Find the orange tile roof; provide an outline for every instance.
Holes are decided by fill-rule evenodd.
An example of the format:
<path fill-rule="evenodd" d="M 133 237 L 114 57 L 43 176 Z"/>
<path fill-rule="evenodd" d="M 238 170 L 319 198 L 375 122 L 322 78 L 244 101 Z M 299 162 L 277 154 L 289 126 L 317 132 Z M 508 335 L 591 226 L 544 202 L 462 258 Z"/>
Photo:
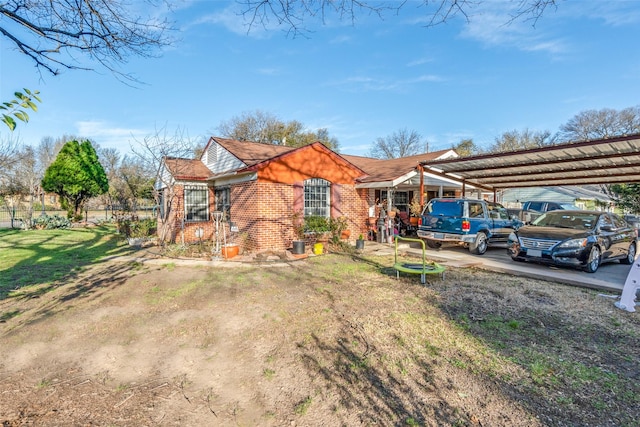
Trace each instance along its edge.
<path fill-rule="evenodd" d="M 436 159 L 452 150 L 443 150 L 394 159 L 377 159 L 373 158 L 349 155 L 342 155 L 343 158 L 355 165 L 367 173 L 367 176 L 359 179 L 358 182 L 371 182 L 390 181 L 415 170 L 419 163 L 423 161 Z"/>
<path fill-rule="evenodd" d="M 295 147 L 244 141 L 240 141 L 224 138 L 213 137 L 212 139 L 244 163 L 249 167 L 273 158 L 296 149 Z"/>
<path fill-rule="evenodd" d="M 419 163 L 423 161 L 436 159 L 452 150 L 441 150 L 397 159 L 379 159 L 361 156 L 336 154 L 364 172 L 366 174 L 357 180 L 360 182 L 369 182 L 390 181 L 415 170 Z M 226 138 L 214 137 L 210 138 L 247 165 L 247 169 L 283 155 L 297 149 L 296 147 L 234 140 Z M 172 158 L 166 158 L 167 166 L 174 177 L 183 180 L 207 180 L 215 175 L 199 160 Z"/>
<path fill-rule="evenodd" d="M 170 157 L 165 159 L 165 163 L 174 178 L 178 180 L 204 181 L 212 176 L 212 172 L 198 159 L 194 159 L 172 158 Z"/>

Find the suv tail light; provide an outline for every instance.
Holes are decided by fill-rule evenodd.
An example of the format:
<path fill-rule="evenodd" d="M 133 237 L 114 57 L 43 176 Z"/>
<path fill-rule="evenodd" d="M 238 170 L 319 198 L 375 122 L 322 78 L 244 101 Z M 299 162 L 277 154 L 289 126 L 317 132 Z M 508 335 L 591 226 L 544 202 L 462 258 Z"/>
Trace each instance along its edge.
<path fill-rule="evenodd" d="M 421 226 L 422 224 L 422 217 L 419 217 L 418 220 L 418 225 Z"/>
<path fill-rule="evenodd" d="M 470 231 L 470 221 L 468 220 L 462 220 L 462 230 L 463 232 L 467 232 Z"/>

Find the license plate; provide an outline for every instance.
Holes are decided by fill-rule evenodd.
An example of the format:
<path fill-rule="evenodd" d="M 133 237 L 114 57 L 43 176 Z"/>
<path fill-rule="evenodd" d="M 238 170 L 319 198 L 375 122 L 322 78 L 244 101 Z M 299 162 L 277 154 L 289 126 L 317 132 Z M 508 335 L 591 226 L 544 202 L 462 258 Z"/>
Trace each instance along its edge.
<path fill-rule="evenodd" d="M 442 239 L 444 238 L 444 234 L 442 233 L 434 233 L 434 238 L 437 239 Z"/>
<path fill-rule="evenodd" d="M 527 255 L 533 257 L 541 257 L 542 255 L 542 251 L 540 250 L 531 249 L 527 250 Z"/>

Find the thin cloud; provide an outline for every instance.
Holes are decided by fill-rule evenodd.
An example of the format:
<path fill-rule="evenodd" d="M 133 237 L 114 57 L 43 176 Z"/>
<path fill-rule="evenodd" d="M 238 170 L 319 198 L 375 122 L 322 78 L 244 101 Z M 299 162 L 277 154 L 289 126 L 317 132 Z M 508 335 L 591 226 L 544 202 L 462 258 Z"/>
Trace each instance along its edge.
<path fill-rule="evenodd" d="M 330 44 L 343 44 L 351 42 L 353 38 L 350 36 L 342 35 L 334 38 L 329 41 Z"/>
<path fill-rule="evenodd" d="M 241 13 L 239 13 L 232 5 L 219 11 L 212 13 L 205 14 L 183 26 L 183 32 L 194 27 L 204 25 L 221 26 L 233 33 L 258 39 L 268 38 L 276 26 L 272 26 L 267 22 L 261 22 L 251 25 L 247 23 Z"/>
<path fill-rule="evenodd" d="M 554 55 L 560 55 L 570 50 L 563 40 L 555 37 L 543 29 L 542 25 L 534 27 L 530 21 L 513 19 L 510 8 L 503 2 L 496 3 L 490 3 L 471 17 L 470 21 L 464 27 L 461 33 L 461 37 L 476 40 L 490 47 L 499 46 L 505 46 L 524 51 L 530 51 L 547 52 Z M 553 20 L 553 16 L 544 15 L 542 19 Z"/>
<path fill-rule="evenodd" d="M 148 130 L 131 128 L 124 128 L 112 126 L 103 121 L 79 121 L 75 123 L 78 135 L 89 138 L 104 147 L 109 147 L 121 149 L 128 149 L 132 141 L 137 140 L 141 140 L 150 133 Z"/>
<path fill-rule="evenodd" d="M 590 19 L 601 20 L 608 26 L 617 27 L 629 25 L 636 25 L 640 24 L 640 10 L 636 1 L 625 1 L 603 2 L 599 1 L 590 3 L 591 7 L 587 8 L 581 3 L 576 4 L 579 7 L 568 7 L 564 14 L 574 18 L 583 17 Z"/>
<path fill-rule="evenodd" d="M 360 76 L 347 78 L 343 80 L 328 83 L 327 85 L 331 86 L 347 88 L 349 91 L 356 92 L 383 91 L 401 91 L 406 90 L 412 86 L 423 83 L 435 83 L 445 81 L 441 76 L 424 74 L 411 78 L 394 80 Z"/>
<path fill-rule="evenodd" d="M 258 74 L 270 76 L 277 76 L 281 74 L 281 70 L 277 68 L 261 68 L 257 70 Z"/>
<path fill-rule="evenodd" d="M 406 64 L 407 67 L 411 67 L 423 65 L 434 61 L 430 58 L 418 58 L 420 59 L 413 60 Z"/>

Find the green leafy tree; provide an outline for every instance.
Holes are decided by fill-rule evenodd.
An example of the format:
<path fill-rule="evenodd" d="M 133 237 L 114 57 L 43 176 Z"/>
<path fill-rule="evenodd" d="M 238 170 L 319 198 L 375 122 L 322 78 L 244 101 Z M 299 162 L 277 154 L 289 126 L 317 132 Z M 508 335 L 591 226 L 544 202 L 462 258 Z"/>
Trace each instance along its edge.
<path fill-rule="evenodd" d="M 109 188 L 107 176 L 90 141 L 86 140 L 81 143 L 76 140 L 68 142 L 63 146 L 53 163 L 47 168 L 41 185 L 45 191 L 53 192 L 59 195 L 63 206 L 68 212 L 69 217 L 77 218 L 81 213 L 84 204 L 90 198 L 106 193 Z"/>
<path fill-rule="evenodd" d="M 609 194 L 616 202 L 617 206 L 621 208 L 623 211 L 635 214 L 640 213 L 640 183 L 631 183 L 629 184 L 615 184 L 608 186 Z"/>
<path fill-rule="evenodd" d="M 16 119 L 17 119 L 26 123 L 29 121 L 29 116 L 26 110 L 31 110 L 37 113 L 37 106 L 34 101 L 41 102 L 38 91 L 31 91 L 25 88 L 24 93 L 20 92 L 15 92 L 14 94 L 15 98 L 7 102 L 3 102 L 0 106 L 1 121 L 12 131 L 16 128 L 17 124 Z"/>

